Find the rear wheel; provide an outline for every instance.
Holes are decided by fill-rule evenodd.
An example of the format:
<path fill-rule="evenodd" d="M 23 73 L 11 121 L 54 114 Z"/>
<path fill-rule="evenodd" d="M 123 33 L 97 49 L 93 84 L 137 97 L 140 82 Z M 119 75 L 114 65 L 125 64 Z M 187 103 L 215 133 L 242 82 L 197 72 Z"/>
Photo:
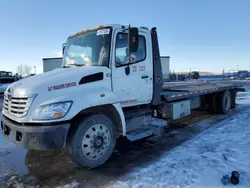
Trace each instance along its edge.
<path fill-rule="evenodd" d="M 217 106 L 218 104 L 217 108 L 219 113 L 224 114 L 228 114 L 231 109 L 232 105 L 232 98 L 231 93 L 230 91 L 227 91 L 220 93 L 217 99 Z"/>
<path fill-rule="evenodd" d="M 93 115 L 81 121 L 77 130 L 73 136 L 71 143 L 71 151 L 70 155 L 73 162 L 82 167 L 89 167 L 91 168 L 99 166 L 103 164 L 108 160 L 112 153 L 115 146 L 116 140 L 116 136 L 114 126 L 111 120 L 106 116 L 101 114 L 99 115 Z"/>
<path fill-rule="evenodd" d="M 208 104 L 207 102 L 208 106 L 208 111 L 213 114 L 214 114 L 218 113 L 218 109 L 217 105 L 218 107 L 217 102 L 218 95 L 219 94 L 215 93 L 211 95 L 209 95 L 207 101 L 208 99 Z"/>

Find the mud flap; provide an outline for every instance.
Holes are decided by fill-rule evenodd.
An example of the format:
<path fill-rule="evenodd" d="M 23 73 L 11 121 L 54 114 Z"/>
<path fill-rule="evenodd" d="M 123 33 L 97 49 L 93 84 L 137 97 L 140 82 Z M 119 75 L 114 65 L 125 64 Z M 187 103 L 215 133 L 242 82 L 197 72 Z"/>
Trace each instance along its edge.
<path fill-rule="evenodd" d="M 234 108 L 236 108 L 236 101 L 237 91 L 236 90 L 232 90 L 231 93 L 231 106 L 232 110 Z"/>

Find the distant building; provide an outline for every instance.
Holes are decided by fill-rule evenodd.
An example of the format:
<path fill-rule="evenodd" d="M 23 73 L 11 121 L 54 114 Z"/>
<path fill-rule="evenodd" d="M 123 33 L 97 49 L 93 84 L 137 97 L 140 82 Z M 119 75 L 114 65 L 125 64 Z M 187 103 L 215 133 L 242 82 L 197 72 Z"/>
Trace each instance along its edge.
<path fill-rule="evenodd" d="M 62 66 L 62 58 L 43 58 L 43 71 L 44 73 L 50 71 L 54 69 L 59 68 Z M 164 80 L 168 80 L 169 78 L 169 67 L 170 57 L 168 56 L 161 56 L 161 60 L 163 76 Z"/>
<path fill-rule="evenodd" d="M 168 56 L 161 56 L 161 61 L 163 76 L 164 81 L 170 80 L 169 79 L 169 75 L 170 61 L 170 57 Z"/>
<path fill-rule="evenodd" d="M 62 66 L 62 58 L 43 58 L 43 71 L 44 73 L 50 71 L 54 69 L 59 68 Z"/>

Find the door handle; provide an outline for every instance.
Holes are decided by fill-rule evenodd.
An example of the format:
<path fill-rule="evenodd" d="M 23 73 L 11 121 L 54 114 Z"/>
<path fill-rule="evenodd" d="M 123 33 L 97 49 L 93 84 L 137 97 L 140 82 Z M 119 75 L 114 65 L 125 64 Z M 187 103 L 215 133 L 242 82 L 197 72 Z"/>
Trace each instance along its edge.
<path fill-rule="evenodd" d="M 141 78 L 144 79 L 148 78 L 150 76 L 146 75 L 142 75 Z"/>

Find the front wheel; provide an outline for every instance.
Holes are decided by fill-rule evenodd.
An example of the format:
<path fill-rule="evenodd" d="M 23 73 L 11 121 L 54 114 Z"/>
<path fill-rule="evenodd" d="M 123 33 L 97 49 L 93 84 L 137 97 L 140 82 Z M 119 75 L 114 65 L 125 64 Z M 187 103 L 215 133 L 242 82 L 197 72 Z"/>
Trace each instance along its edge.
<path fill-rule="evenodd" d="M 106 116 L 102 114 L 97 115 L 93 115 L 81 121 L 80 122 L 77 130 L 73 136 L 71 143 L 71 151 L 70 155 L 73 162 L 82 167 L 87 167 L 91 168 L 99 166 L 103 164 L 108 160 L 112 153 L 114 149 L 116 141 L 116 134 L 114 126 L 112 121 Z"/>

